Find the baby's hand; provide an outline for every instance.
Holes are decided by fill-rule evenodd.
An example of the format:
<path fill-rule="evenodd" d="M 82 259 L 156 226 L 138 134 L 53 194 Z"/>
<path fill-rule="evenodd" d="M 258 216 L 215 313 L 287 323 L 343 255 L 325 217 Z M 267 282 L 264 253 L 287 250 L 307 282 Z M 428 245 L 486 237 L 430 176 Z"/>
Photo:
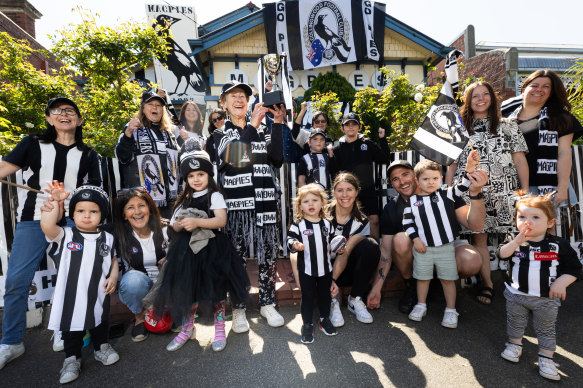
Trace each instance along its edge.
<path fill-rule="evenodd" d="M 179 221 L 180 225 L 186 230 L 190 232 L 198 228 L 198 222 L 199 220 L 195 218 L 184 218 L 183 220 Z"/>
<path fill-rule="evenodd" d="M 117 275 L 112 275 L 104 282 L 105 294 L 111 294 L 115 291 L 117 284 Z"/>
<path fill-rule="evenodd" d="M 425 245 L 420 238 L 416 237 L 413 241 L 415 251 L 419 252 L 420 253 L 425 253 L 426 251 L 427 250 Z"/>
<path fill-rule="evenodd" d="M 466 166 L 466 172 L 474 172 L 476 168 L 476 165 L 479 163 L 480 157 L 479 153 L 475 150 L 472 150 L 469 154 L 467 159 Z"/>
<path fill-rule="evenodd" d="M 526 236 L 531 230 L 531 228 L 530 223 L 525 223 L 521 225 L 521 229 L 519 230 L 519 234 L 514 238 L 514 242 L 519 245 L 520 245 L 527 241 L 527 236 Z"/>
<path fill-rule="evenodd" d="M 293 250 L 298 251 L 303 251 L 305 247 L 304 244 L 301 243 L 297 241 L 295 241 L 292 245 Z"/>
<path fill-rule="evenodd" d="M 48 188 L 44 190 L 49 194 L 49 201 L 62 201 L 66 199 L 71 193 L 65 189 L 63 182 L 58 182 L 57 180 L 53 180 L 53 182 L 47 182 Z"/>
<path fill-rule="evenodd" d="M 331 295 L 332 298 L 336 297 L 337 293 L 338 295 L 339 290 L 337 285 L 336 282 L 332 281 L 330 289 Z"/>

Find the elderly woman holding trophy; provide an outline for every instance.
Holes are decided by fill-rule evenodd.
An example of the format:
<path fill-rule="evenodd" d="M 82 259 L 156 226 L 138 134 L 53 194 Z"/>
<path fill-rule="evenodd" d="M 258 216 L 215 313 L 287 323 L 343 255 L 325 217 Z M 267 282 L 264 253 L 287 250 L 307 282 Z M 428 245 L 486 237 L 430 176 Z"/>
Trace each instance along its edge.
<path fill-rule="evenodd" d="M 274 170 L 282 165 L 283 155 L 282 129 L 284 125 L 286 110 L 283 104 L 266 107 L 263 102 L 256 104 L 248 122 L 247 119 L 247 107 L 252 91 L 248 84 L 233 82 L 228 82 L 223 85 L 220 96 L 220 101 L 227 114 L 224 127 L 216 130 L 213 135 L 218 155 L 217 161 L 220 177 L 219 181 L 227 198 L 228 216 L 226 231 L 235 246 L 243 257 L 256 257 L 258 261 L 260 314 L 267 319 L 267 323 L 273 327 L 283 326 L 284 322 L 283 318 L 274 307 L 275 295 L 276 255 L 280 244 L 277 217 L 279 195 Z M 233 314 L 233 332 L 240 333 L 248 331 L 249 326 L 245 313 L 245 300 L 232 300 Z M 268 111 L 273 115 L 273 123 L 270 130 L 261 123 Z"/>

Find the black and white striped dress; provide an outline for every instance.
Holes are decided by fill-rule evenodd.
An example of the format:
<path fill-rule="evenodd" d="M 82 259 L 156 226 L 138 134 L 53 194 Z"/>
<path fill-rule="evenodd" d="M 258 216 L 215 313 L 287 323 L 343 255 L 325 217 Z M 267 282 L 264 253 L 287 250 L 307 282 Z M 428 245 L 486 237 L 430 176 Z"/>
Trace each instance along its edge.
<path fill-rule="evenodd" d="M 57 283 L 55 289 L 48 329 L 66 331 L 81 331 L 94 328 L 103 322 L 107 322 L 109 313 L 109 295 L 105 294 L 104 284 L 110 272 L 112 261 L 115 257 L 114 247 L 114 237 L 110 233 L 103 231 L 91 233 L 81 232 L 76 228 L 64 227 L 54 240 L 50 240 L 49 253 L 56 263 L 58 267 Z"/>
<path fill-rule="evenodd" d="M 332 268 L 330 250 L 330 242 L 334 235 L 334 229 L 330 220 L 322 219 L 316 223 L 303 219 L 302 220 L 293 222 L 290 227 L 288 233 L 288 248 L 293 251 L 292 246 L 293 242 L 301 242 L 304 246 L 304 250 L 298 252 L 298 270 L 309 276 L 317 277 L 321 277 L 331 272 Z"/>

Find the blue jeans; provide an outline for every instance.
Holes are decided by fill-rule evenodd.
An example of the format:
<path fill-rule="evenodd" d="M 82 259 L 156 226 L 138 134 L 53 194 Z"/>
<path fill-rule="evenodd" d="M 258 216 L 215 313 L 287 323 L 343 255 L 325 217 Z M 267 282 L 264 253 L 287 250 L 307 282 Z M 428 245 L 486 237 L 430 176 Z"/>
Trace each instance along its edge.
<path fill-rule="evenodd" d="M 22 342 L 26 328 L 26 314 L 28 297 L 31 283 L 48 247 L 48 243 L 40 226 L 40 221 L 22 221 L 17 224 L 7 270 L 6 276 L 4 302 L 4 309 L 2 325 L 2 338 L 1 343 L 10 345 Z M 75 225 L 68 218 L 66 223 L 70 226 Z"/>
<path fill-rule="evenodd" d="M 122 276 L 119 288 L 119 297 L 121 302 L 129 308 L 132 313 L 137 314 L 141 313 L 143 310 L 143 303 L 142 301 L 153 285 L 153 281 L 143 272 L 135 270 L 130 270 Z"/>

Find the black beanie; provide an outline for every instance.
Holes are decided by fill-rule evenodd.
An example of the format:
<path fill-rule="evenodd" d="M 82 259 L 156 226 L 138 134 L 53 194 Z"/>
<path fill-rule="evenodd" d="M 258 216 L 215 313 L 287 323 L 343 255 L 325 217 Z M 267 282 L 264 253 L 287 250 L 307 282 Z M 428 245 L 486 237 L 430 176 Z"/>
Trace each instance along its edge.
<path fill-rule="evenodd" d="M 185 180 L 190 171 L 201 170 L 207 173 L 212 177 L 214 176 L 214 170 L 213 165 L 207 152 L 203 151 L 200 143 L 195 138 L 191 138 L 184 143 L 179 152 L 180 173 Z"/>
<path fill-rule="evenodd" d="M 85 185 L 77 188 L 73 193 L 71 199 L 69 203 L 69 218 L 73 219 L 73 215 L 75 210 L 76 204 L 81 201 L 88 201 L 96 203 L 99 207 L 101 212 L 101 224 L 109 214 L 109 198 L 106 192 L 97 186 Z"/>

